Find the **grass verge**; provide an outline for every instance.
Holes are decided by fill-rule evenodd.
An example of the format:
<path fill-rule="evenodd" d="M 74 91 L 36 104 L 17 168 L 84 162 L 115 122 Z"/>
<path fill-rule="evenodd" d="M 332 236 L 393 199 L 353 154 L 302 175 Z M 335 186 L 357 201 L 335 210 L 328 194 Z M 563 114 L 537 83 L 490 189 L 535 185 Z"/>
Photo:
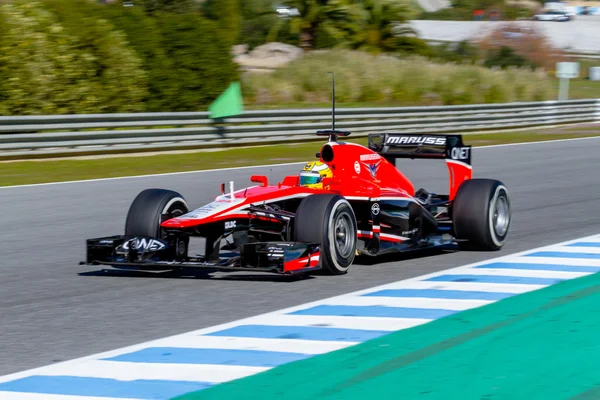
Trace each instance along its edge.
<path fill-rule="evenodd" d="M 116 177 L 200 170 L 293 162 L 300 162 L 313 159 L 323 143 L 317 140 L 306 143 L 284 144 L 268 146 L 237 148 L 213 151 L 198 151 L 186 153 L 147 155 L 136 154 L 124 157 L 81 159 L 22 161 L 4 162 L 0 163 L 0 186 L 5 186 Z M 466 135 L 465 142 L 474 146 L 552 140 L 559 139 L 600 136 L 600 126 L 587 125 L 574 126 L 498 133 L 470 134 Z M 367 138 L 358 138 L 348 141 L 366 145 Z"/>

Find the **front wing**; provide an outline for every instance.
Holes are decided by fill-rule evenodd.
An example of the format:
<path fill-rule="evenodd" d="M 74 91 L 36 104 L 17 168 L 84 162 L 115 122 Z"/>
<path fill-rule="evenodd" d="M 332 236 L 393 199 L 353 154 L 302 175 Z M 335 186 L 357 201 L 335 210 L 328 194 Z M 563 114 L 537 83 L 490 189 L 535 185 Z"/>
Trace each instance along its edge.
<path fill-rule="evenodd" d="M 283 242 L 257 242 L 244 244 L 240 250 L 239 254 L 209 259 L 200 256 L 196 257 L 179 256 L 186 253 L 179 250 L 185 243 L 170 243 L 161 239 L 146 237 L 131 237 L 120 235 L 107 237 L 88 239 L 86 249 L 86 261 L 82 261 L 80 265 L 98 265 L 109 266 L 115 269 L 160 272 L 196 269 L 219 271 L 245 271 L 260 272 L 290 275 L 316 271 L 322 269 L 319 262 L 320 252 L 319 243 Z"/>

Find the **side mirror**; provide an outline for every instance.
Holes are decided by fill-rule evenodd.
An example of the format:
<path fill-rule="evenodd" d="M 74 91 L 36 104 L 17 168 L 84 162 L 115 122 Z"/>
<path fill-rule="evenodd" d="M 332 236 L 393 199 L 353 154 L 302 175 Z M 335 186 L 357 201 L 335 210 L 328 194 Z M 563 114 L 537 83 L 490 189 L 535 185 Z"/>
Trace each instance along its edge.
<path fill-rule="evenodd" d="M 268 179 L 266 176 L 262 175 L 252 175 L 250 179 L 252 182 L 257 183 L 262 183 L 264 187 L 265 186 L 268 186 Z"/>

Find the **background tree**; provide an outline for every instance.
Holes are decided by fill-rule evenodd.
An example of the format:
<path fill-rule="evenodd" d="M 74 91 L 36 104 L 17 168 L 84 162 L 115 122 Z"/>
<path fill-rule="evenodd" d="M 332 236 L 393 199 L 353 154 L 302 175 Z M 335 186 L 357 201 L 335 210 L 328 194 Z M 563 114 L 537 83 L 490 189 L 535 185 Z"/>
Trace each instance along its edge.
<path fill-rule="evenodd" d="M 360 25 L 355 31 L 356 33 L 352 36 L 351 41 L 353 47 L 372 52 L 391 51 L 395 50 L 399 44 L 398 37 L 402 35 L 410 34 L 414 34 L 413 30 L 402 25 L 418 14 L 412 2 L 397 0 L 355 0 L 355 5 L 362 7 L 361 14 Z"/>
<path fill-rule="evenodd" d="M 134 51 L 127 47 L 125 36 L 106 21 L 78 14 L 72 24 L 68 22 L 73 14 L 63 13 L 53 7 L 52 1 L 37 2 L 28 0 L 17 0 L 0 6 L 2 37 L 0 45 L 0 79 L 3 83 L 0 98 L 0 111 L 4 114 L 56 114 L 90 112 L 122 112 L 143 110 L 147 89 L 146 75 L 141 67 L 141 61 Z M 75 13 L 81 0 L 69 1 L 64 9 Z"/>
<path fill-rule="evenodd" d="M 292 32 L 300 34 L 300 47 L 306 50 L 310 50 L 314 48 L 318 40 L 318 35 L 327 36 L 329 39 L 329 44 L 345 44 L 348 37 L 355 33 L 359 26 L 357 21 L 360 21 L 362 8 L 350 0 L 285 0 L 282 4 L 298 9 L 300 15 L 291 19 L 291 26 Z"/>
<path fill-rule="evenodd" d="M 226 89 L 232 81 L 239 79 L 237 68 L 233 61 L 229 51 L 225 51 L 227 44 L 219 33 L 216 23 L 195 14 L 164 14 L 161 18 L 159 23 L 162 41 L 161 46 L 172 63 L 171 71 L 172 77 L 169 83 L 170 95 L 169 111 L 185 111 L 196 110 L 202 106 L 208 104 Z"/>
<path fill-rule="evenodd" d="M 291 30 L 290 23 L 291 19 L 279 16 L 275 11 L 275 7 L 276 0 L 243 0 L 240 5 L 242 19 L 240 37 L 247 46 L 250 49 L 268 42 L 273 42 L 277 41 L 295 45 L 299 45 L 299 35 L 295 33 Z"/>
<path fill-rule="evenodd" d="M 241 16 L 240 7 L 240 0 L 205 0 L 202 5 L 202 10 L 205 16 L 210 19 L 216 21 L 221 35 L 229 48 L 233 45 L 237 43 L 240 35 Z"/>
<path fill-rule="evenodd" d="M 202 0 L 134 0 L 135 7 L 142 7 L 147 13 L 152 14 L 160 12 L 177 13 L 184 13 L 198 11 L 202 4 Z"/>

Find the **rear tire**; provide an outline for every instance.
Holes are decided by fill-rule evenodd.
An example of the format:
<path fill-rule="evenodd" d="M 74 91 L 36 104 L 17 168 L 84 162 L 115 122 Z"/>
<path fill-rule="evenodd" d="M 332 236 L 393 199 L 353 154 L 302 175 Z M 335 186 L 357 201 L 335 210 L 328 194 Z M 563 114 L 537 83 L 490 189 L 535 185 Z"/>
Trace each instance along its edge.
<path fill-rule="evenodd" d="M 355 214 L 349 202 L 343 196 L 326 194 L 309 195 L 302 200 L 297 210 L 294 225 L 294 236 L 296 241 L 320 243 L 320 263 L 324 272 L 329 275 L 339 275 L 347 273 L 355 258 L 357 242 L 357 226 Z"/>
<path fill-rule="evenodd" d="M 186 202 L 182 195 L 174 191 L 162 189 L 146 189 L 138 194 L 131 205 L 127 217 L 125 227 L 125 235 L 138 236 L 144 236 L 156 238 L 162 238 L 160 224 L 162 215 L 167 215 L 169 219 L 188 213 L 188 207 Z"/>
<path fill-rule="evenodd" d="M 511 206 L 509 193 L 505 185 L 500 181 L 489 179 L 470 179 L 462 183 L 458 190 L 452 206 L 452 213 L 454 232 L 457 239 L 466 239 L 468 242 L 458 242 L 460 247 L 467 250 L 481 250 L 496 251 L 501 249 L 506 241 L 511 220 Z"/>

